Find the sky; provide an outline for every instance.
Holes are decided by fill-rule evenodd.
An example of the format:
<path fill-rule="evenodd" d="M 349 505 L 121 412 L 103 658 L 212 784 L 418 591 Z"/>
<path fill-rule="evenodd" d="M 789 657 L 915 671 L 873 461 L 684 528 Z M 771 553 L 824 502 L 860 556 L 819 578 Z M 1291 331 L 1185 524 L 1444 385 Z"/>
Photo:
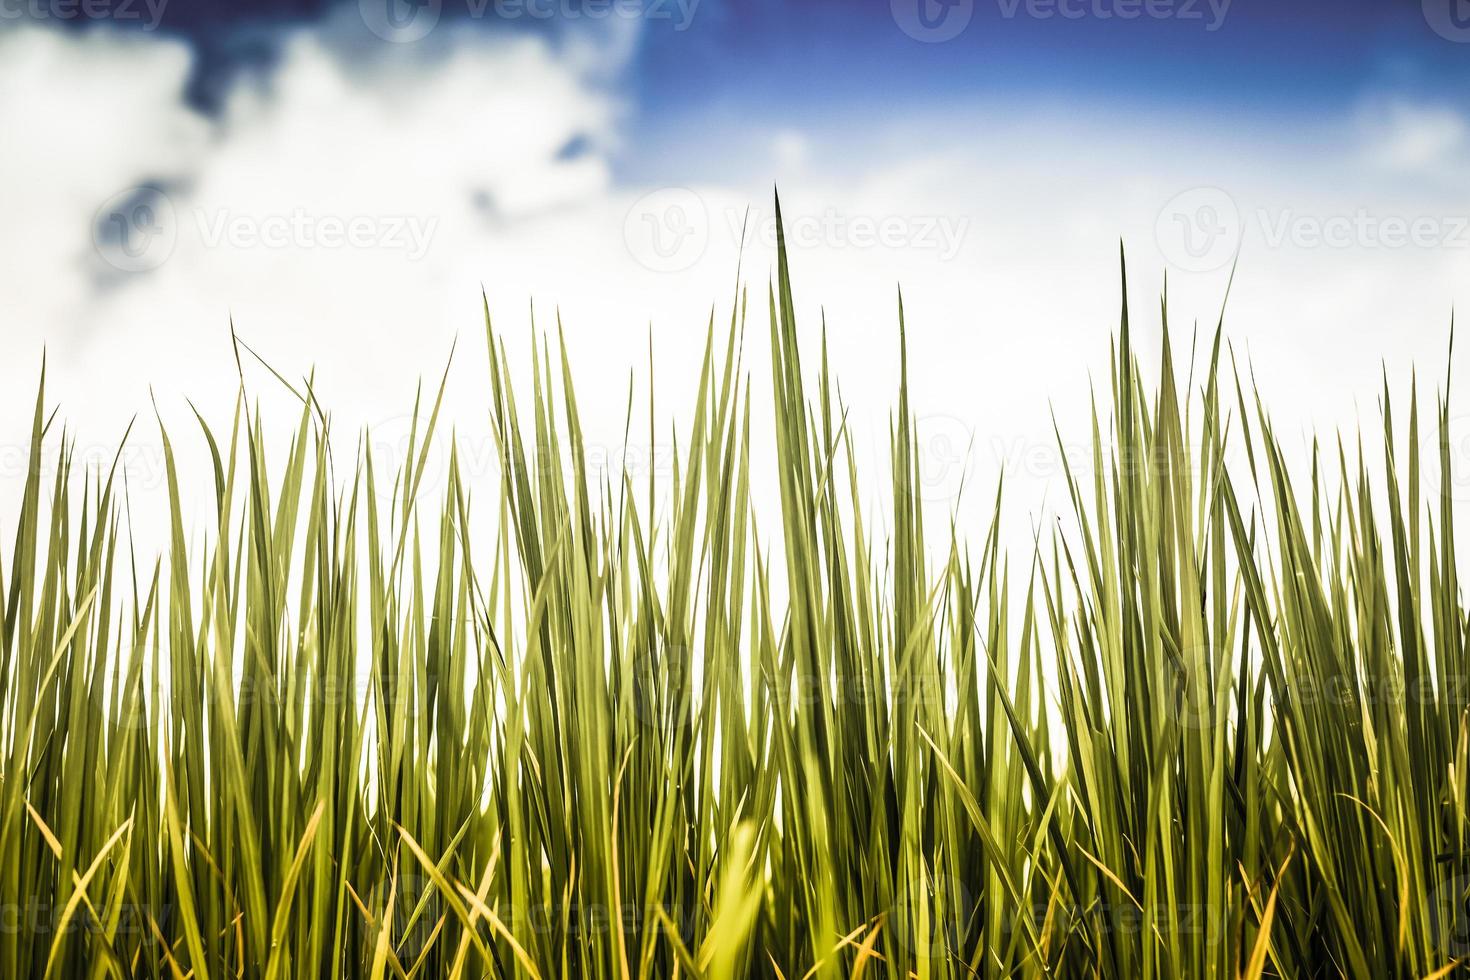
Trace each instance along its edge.
<path fill-rule="evenodd" d="M 1290 449 L 1378 423 L 1382 384 L 1405 391 L 1416 371 L 1426 394 L 1443 382 L 1452 311 L 1470 298 L 1470 3 L 1298 0 L 323 0 L 0 0 L 0 399 L 0 525 L 11 522 L 43 352 L 48 396 L 83 459 L 104 460 L 136 416 L 124 465 L 138 494 L 163 484 L 158 421 L 177 433 L 186 473 L 203 467 L 191 406 L 227 427 L 238 382 L 230 327 L 285 375 L 314 381 L 340 432 L 366 433 L 382 456 L 403 446 L 417 382 L 438 379 L 454 349 L 445 416 L 475 476 L 493 476 L 481 302 L 529 372 L 530 337 L 562 322 L 593 446 L 625 465 L 671 471 L 671 445 L 622 445 L 627 388 L 654 389 L 660 433 L 686 420 L 709 320 L 727 323 L 738 279 L 759 299 L 773 266 L 773 189 L 779 187 L 789 233 L 801 331 L 815 344 L 824 325 L 858 445 L 880 462 L 898 382 L 897 296 L 902 287 L 927 497 L 970 527 L 983 519 L 1002 474 L 1014 509 L 1039 524 L 1059 497 L 1060 460 L 1081 457 L 1094 383 L 1104 387 L 1118 317 L 1122 245 L 1142 357 L 1157 357 L 1164 286 L 1176 348 L 1220 321 L 1242 367 L 1252 371 Z M 1470 417 L 1455 416 L 1456 493 L 1470 498 Z M 291 406 L 261 367 L 246 365 L 250 394 L 285 419 Z M 764 322 L 752 323 L 752 385 L 762 393 Z M 145 534 L 162 521 L 156 501 L 135 518 Z"/>

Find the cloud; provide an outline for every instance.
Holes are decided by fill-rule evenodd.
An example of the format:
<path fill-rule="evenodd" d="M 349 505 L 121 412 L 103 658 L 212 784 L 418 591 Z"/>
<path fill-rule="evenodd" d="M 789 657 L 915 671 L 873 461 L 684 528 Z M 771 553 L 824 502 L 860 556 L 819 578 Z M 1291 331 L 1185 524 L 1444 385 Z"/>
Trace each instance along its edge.
<path fill-rule="evenodd" d="M 1466 163 L 1470 161 L 1470 122 L 1460 110 L 1449 106 L 1395 99 L 1377 99 L 1369 102 L 1361 114 L 1370 162 L 1390 170 L 1415 175 L 1442 178 L 1452 175 L 1462 177 Z"/>
<path fill-rule="evenodd" d="M 100 206 L 121 189 L 151 180 L 172 181 L 186 176 L 200 161 L 208 131 L 206 122 L 180 102 L 190 65 L 190 52 L 182 43 L 103 31 L 75 34 L 27 26 L 0 31 L 0 123 L 7 152 L 0 154 L 0 187 L 5 188 L 7 234 L 0 237 L 0 260 L 6 273 L 6 344 L 40 336 L 54 340 L 69 335 L 93 299 L 97 269 L 92 242 L 93 221 Z"/>
<path fill-rule="evenodd" d="M 621 107 L 606 85 L 628 53 L 627 39 L 594 39 L 590 28 L 555 38 L 450 23 L 415 46 L 362 42 L 362 24 L 337 16 L 321 26 L 284 29 L 271 70 L 237 77 L 217 116 L 204 116 L 184 104 L 191 50 L 181 42 L 105 29 L 77 33 L 27 26 L 0 32 L 0 113 L 7 150 L 0 158 L 10 230 L 0 243 L 6 291 L 0 379 L 7 394 L 2 499 L 11 501 L 25 469 L 17 454 L 28 426 L 24 393 L 33 387 L 43 344 L 51 356 L 53 392 L 86 457 L 117 440 L 131 414 L 150 414 L 154 390 L 167 418 L 184 419 L 186 395 L 216 420 L 228 421 L 236 372 L 228 323 L 293 376 L 322 364 L 323 398 L 343 411 L 349 431 L 381 422 L 411 405 L 415 377 L 441 367 L 457 332 L 478 333 L 479 287 L 528 262 L 573 265 L 541 236 L 547 220 L 606 200 L 611 182 L 606 149 L 614 141 Z M 139 427 L 140 482 L 160 480 L 151 424 Z M 586 236 L 564 235 L 573 251 Z"/>
<path fill-rule="evenodd" d="M 750 350 L 757 459 L 767 459 L 761 292 L 774 255 L 770 181 L 781 181 L 803 330 L 814 344 L 824 323 L 863 460 L 881 464 L 897 380 L 896 286 L 904 286 L 914 407 L 923 420 L 926 492 L 942 511 L 968 486 L 960 518 L 972 529 L 985 521 L 994 480 L 1006 470 L 1011 503 L 1023 515 L 1063 500 L 1051 410 L 1066 434 L 1085 434 L 1092 381 L 1101 386 L 1117 315 L 1117 241 L 1128 245 L 1140 356 L 1158 357 L 1157 298 L 1168 270 L 1177 352 L 1183 357 L 1196 321 L 1212 329 L 1236 252 L 1242 260 L 1225 326 L 1243 356 L 1249 350 L 1284 434 L 1377 422 L 1371 413 L 1385 356 L 1395 379 L 1441 361 L 1449 309 L 1466 280 L 1470 243 L 1453 237 L 1463 201 L 1429 189 L 1406 195 L 1380 164 L 1351 155 L 1349 143 L 1301 153 L 1233 140 L 1210 120 L 1082 122 L 1075 113 L 1026 106 L 987 116 L 913 114 L 891 128 L 876 122 L 839 142 L 822 130 L 753 119 L 751 140 L 664 122 L 711 161 L 757 148 L 724 185 L 628 186 L 613 177 L 617 148 L 631 139 L 624 93 L 638 38 L 626 22 L 581 25 L 555 36 L 446 21 L 419 44 L 387 44 L 365 35 L 350 6 L 319 25 L 280 30 L 271 68 L 236 75 L 215 116 L 202 116 L 184 103 L 190 49 L 168 39 L 24 29 L 0 33 L 0 112 L 7 149 L 0 162 L 13 231 L 0 240 L 7 279 L 0 376 L 10 401 L 0 423 L 0 503 L 14 499 L 26 399 L 44 343 L 51 353 L 53 393 L 87 457 L 102 459 L 134 413 L 148 419 L 135 436 L 137 485 L 161 480 L 151 392 L 170 426 L 193 437 L 186 396 L 219 425 L 228 422 L 237 383 L 228 323 L 291 378 L 311 371 L 347 449 L 366 428 L 384 453 L 401 444 L 417 378 L 436 379 L 457 337 L 461 342 L 445 408 L 477 477 L 493 474 L 478 308 L 482 286 L 512 355 L 527 357 L 531 301 L 540 328 L 566 327 L 589 442 L 607 458 L 618 458 L 631 370 L 642 385 L 651 334 L 661 430 L 688 406 L 711 309 L 722 326 L 740 261 L 752 288 Z M 1463 150 L 1464 133 L 1450 113 L 1385 111 L 1384 160 L 1433 169 Z M 1428 218 L 1440 246 L 1387 244 L 1384 225 Z M 253 367 L 250 391 L 280 416 L 292 408 L 277 384 Z M 200 440 L 180 435 L 179 447 L 201 465 Z M 775 505 L 773 487 L 755 487 L 763 508 Z M 663 446 L 637 465 L 664 465 Z"/>

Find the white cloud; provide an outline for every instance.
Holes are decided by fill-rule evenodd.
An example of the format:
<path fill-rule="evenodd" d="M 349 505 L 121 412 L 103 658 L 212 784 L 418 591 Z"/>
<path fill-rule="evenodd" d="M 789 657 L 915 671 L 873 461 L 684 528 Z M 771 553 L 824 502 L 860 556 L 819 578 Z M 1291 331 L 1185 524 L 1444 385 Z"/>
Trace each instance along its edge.
<path fill-rule="evenodd" d="M 5 340 L 9 355 L 0 373 L 8 389 L 16 380 L 18 341 L 36 337 L 62 343 L 90 311 L 96 267 L 91 228 L 98 208 L 120 189 L 150 179 L 173 179 L 189 173 L 199 161 L 207 131 L 204 121 L 180 102 L 191 59 L 185 46 L 170 41 L 121 36 L 108 32 L 69 34 L 33 27 L 0 30 L 0 138 L 6 149 L 0 156 L 0 188 L 4 188 L 6 232 L 0 239 L 0 266 L 5 272 Z"/>
<path fill-rule="evenodd" d="M 1367 142 L 1369 159 L 1375 164 L 1395 171 L 1438 177 L 1453 176 L 1463 180 L 1464 167 L 1470 160 L 1470 125 L 1463 113 L 1453 107 L 1394 99 L 1374 99 L 1362 110 L 1362 122 Z"/>
<path fill-rule="evenodd" d="M 784 175 L 799 171 L 809 163 L 811 149 L 809 140 L 799 131 L 783 129 L 777 133 L 771 141 L 772 155 L 777 171 Z"/>
<path fill-rule="evenodd" d="M 96 30 L 81 35 L 29 27 L 0 33 L 0 111 L 7 149 L 0 159 L 10 229 L 0 242 L 5 277 L 3 382 L 6 393 L 4 499 L 10 501 L 19 482 L 15 452 L 28 426 L 27 399 L 44 344 L 50 352 L 52 391 L 86 451 L 116 441 L 129 415 L 151 413 L 150 387 L 175 426 L 188 419 L 184 396 L 227 425 L 236 370 L 227 331 L 230 315 L 249 342 L 297 377 L 319 364 L 324 400 L 341 410 L 348 429 L 374 424 L 411 406 L 414 378 L 441 365 L 457 332 L 479 341 L 479 287 L 505 284 L 520 309 L 533 278 L 512 271 L 531 264 L 574 271 L 587 237 L 566 234 L 554 248 L 538 229 L 563 226 L 558 214 L 607 199 L 610 175 L 602 149 L 614 133 L 619 106 L 600 79 L 618 66 L 592 56 L 621 57 L 626 47 L 443 28 L 421 45 L 353 47 L 341 35 L 355 25 L 338 19 L 322 29 L 300 29 L 282 36 L 279 63 L 266 77 L 238 83 L 216 120 L 203 117 L 182 102 L 190 57 L 181 43 Z M 156 452 L 143 448 L 144 479 L 157 483 Z M 560 151 L 574 142 L 585 150 L 568 158 Z M 147 447 L 151 423 L 136 437 Z"/>
<path fill-rule="evenodd" d="M 1381 360 L 1401 379 L 1415 360 L 1438 377 L 1451 302 L 1465 299 L 1470 247 L 1387 247 L 1351 236 L 1343 247 L 1270 242 L 1272 230 L 1349 222 L 1361 210 L 1375 219 L 1453 218 L 1463 204 L 1429 192 L 1405 195 L 1371 167 L 1330 149 L 1291 159 L 1258 146 L 1225 147 L 1208 120 L 1145 133 L 1116 120 L 1089 130 L 1063 113 L 934 122 L 933 131 L 961 134 L 942 146 L 865 131 L 878 153 L 835 152 L 818 132 L 766 134 L 780 173 L 751 173 L 746 183 L 662 195 L 614 184 L 608 150 L 625 137 L 616 77 L 637 45 L 625 25 L 555 41 L 442 27 L 420 45 L 354 45 L 350 19 L 284 35 L 279 64 L 264 77 L 239 82 L 214 121 L 183 107 L 188 50 L 165 40 L 27 30 L 0 34 L 0 117 L 6 127 L 0 182 L 14 202 L 0 247 L 7 278 L 0 376 L 8 399 L 0 445 L 17 446 L 41 345 L 50 344 L 54 396 L 95 458 L 135 413 L 151 413 L 150 385 L 172 426 L 192 437 L 186 395 L 222 426 L 230 415 L 235 366 L 226 328 L 231 314 L 245 339 L 293 377 L 312 369 L 341 434 L 369 426 L 391 445 L 420 375 L 436 377 L 456 336 L 462 340 L 447 411 L 483 472 L 489 463 L 479 291 L 483 284 L 510 348 L 525 352 L 529 301 L 546 329 L 559 309 L 567 330 L 589 442 L 616 451 L 630 369 L 642 380 L 652 331 L 661 427 L 688 401 L 712 303 L 718 327 L 727 317 L 746 207 L 753 208 L 743 267 L 753 292 L 747 364 L 763 386 L 765 279 L 771 267 L 769 181 L 781 179 L 803 326 L 813 344 L 825 311 L 832 361 L 868 460 L 882 459 L 897 378 L 896 285 L 905 287 L 915 411 L 923 418 L 933 505 L 946 510 L 966 477 L 965 524 L 978 528 L 1003 468 L 1019 514 L 1060 500 L 1050 409 L 1068 434 L 1084 435 L 1092 380 L 1103 394 L 1117 304 L 1117 240 L 1129 245 L 1137 342 L 1150 362 L 1158 353 L 1157 296 L 1172 256 L 1156 235 L 1161 211 L 1183 192 L 1223 190 L 1236 219 L 1220 254 L 1243 257 L 1226 325 L 1240 352 L 1249 351 L 1284 434 L 1362 422 L 1372 428 Z M 162 181 L 172 210 L 172 251 L 151 271 L 119 272 L 92 246 L 97 209 L 148 180 Z M 1227 264 L 1169 273 L 1177 352 L 1184 357 L 1195 320 L 1208 335 L 1225 290 Z M 1404 110 L 1388 160 L 1434 167 L 1465 138 L 1447 116 Z M 1215 208 L 1175 216 L 1201 235 L 1220 229 Z M 145 424 L 138 454 L 141 480 L 160 475 Z M 17 482 L 13 449 L 0 464 L 0 500 L 10 500 Z M 755 396 L 758 453 L 766 440 L 764 387 Z M 650 257 L 634 237 L 652 232 L 672 251 Z M 678 210 L 643 215 L 639 201 L 675 201 Z M 276 389 L 256 370 L 251 393 L 269 395 Z M 818 165 L 842 156 L 841 176 Z"/>

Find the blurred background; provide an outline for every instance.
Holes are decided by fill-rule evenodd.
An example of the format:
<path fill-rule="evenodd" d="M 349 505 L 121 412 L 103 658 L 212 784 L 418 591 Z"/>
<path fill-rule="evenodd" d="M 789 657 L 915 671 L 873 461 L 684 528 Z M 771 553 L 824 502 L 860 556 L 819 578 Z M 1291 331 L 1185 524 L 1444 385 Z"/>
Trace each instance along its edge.
<path fill-rule="evenodd" d="M 239 379 L 230 327 L 285 377 L 313 381 L 348 449 L 365 433 L 380 457 L 404 451 L 417 380 L 435 387 L 457 341 L 444 417 L 473 477 L 493 477 L 481 299 L 530 380 L 530 338 L 565 333 L 592 449 L 610 469 L 669 476 L 709 325 L 726 330 L 740 283 L 751 289 L 744 367 L 751 373 L 758 440 L 768 440 L 766 291 L 774 262 L 773 189 L 779 186 L 809 366 L 823 327 L 856 442 L 873 461 L 885 458 L 898 378 L 898 291 L 902 287 L 926 494 L 968 526 L 987 516 L 1002 473 L 1013 510 L 1038 525 L 1058 498 L 1063 459 L 1085 466 L 1093 384 L 1104 401 L 1120 301 L 1119 246 L 1126 252 L 1137 347 L 1151 364 L 1159 353 L 1163 291 L 1182 374 L 1197 330 L 1204 351 L 1220 317 L 1243 376 L 1253 374 L 1289 448 L 1377 427 L 1383 382 L 1405 392 L 1417 364 L 1422 396 L 1444 385 L 1453 308 L 1470 297 L 1470 2 L 1448 0 L 129 0 L 0 0 L 0 523 L 11 524 L 43 352 L 48 362 L 47 402 L 83 460 L 109 461 L 131 418 L 138 418 L 123 460 L 140 528 L 161 522 L 163 473 L 155 412 L 171 430 L 202 500 L 212 493 L 190 404 L 227 431 Z M 290 396 L 247 356 L 247 390 L 290 429 Z M 1470 498 L 1470 423 L 1455 422 L 1456 491 Z M 634 446 L 622 442 L 630 384 L 635 393 Z"/>

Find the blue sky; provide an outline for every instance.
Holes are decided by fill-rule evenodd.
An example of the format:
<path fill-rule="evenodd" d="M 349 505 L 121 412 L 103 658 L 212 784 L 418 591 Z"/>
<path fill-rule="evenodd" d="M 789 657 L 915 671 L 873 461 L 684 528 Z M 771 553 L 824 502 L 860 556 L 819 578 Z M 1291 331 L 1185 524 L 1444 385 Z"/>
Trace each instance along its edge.
<path fill-rule="evenodd" d="M 1465 77 L 1466 58 L 1428 29 L 1419 9 L 1401 5 L 1297 0 L 1291 4 L 1246 0 L 1228 4 L 1220 21 L 1206 3 L 1176 5 L 1177 15 L 1165 18 L 1110 19 L 1091 14 L 1112 4 L 1063 5 L 1088 15 L 1077 18 L 1027 16 L 1027 10 L 1040 5 L 976 2 L 969 25 L 953 39 L 938 43 L 919 43 L 898 29 L 889 4 L 840 2 L 719 4 L 701 10 L 702 20 L 683 38 L 669 31 L 651 31 L 643 68 L 650 103 L 687 106 L 707 99 L 753 97 L 788 103 L 794 112 L 810 112 L 814 107 L 949 102 L 972 97 L 1012 99 L 1066 95 L 1148 106 L 1260 108 L 1279 106 L 1285 85 L 1298 109 L 1340 102 L 1367 77 L 1389 71 L 1400 58 L 1439 78 Z"/>
<path fill-rule="evenodd" d="M 613 159 L 618 173 L 636 181 L 660 170 L 660 158 L 718 170 L 723 154 L 708 146 L 703 161 L 679 135 L 710 120 L 739 134 L 741 121 L 832 131 L 838 141 L 860 142 L 863 121 L 906 114 L 937 115 L 960 108 L 1020 111 L 1028 105 L 1065 103 L 1093 113 L 1216 116 L 1221 126 L 1251 126 L 1351 111 L 1366 89 L 1394 89 L 1464 99 L 1470 90 L 1470 48 L 1435 33 L 1426 10 L 1437 4 L 1452 18 L 1465 0 L 1370 2 L 1366 0 L 1158 0 L 1156 9 L 1124 0 L 651 0 L 641 0 L 637 50 L 614 84 L 629 105 L 629 139 Z M 281 28 L 319 24 L 342 5 L 326 0 L 175 0 L 164 9 L 160 30 L 189 40 L 198 54 L 191 91 L 199 103 L 210 107 L 240 68 L 271 63 Z M 528 32 L 555 35 L 582 22 L 618 20 L 579 0 L 442 0 L 442 23 L 460 22 L 487 34 Z M 902 30 L 903 9 L 927 7 L 931 24 L 962 18 L 965 29 L 938 43 L 917 40 Z M 364 0 L 412 13 L 407 4 L 437 0 Z M 69 26 L 91 29 L 87 20 L 72 20 Z"/>
<path fill-rule="evenodd" d="M 639 378 L 651 334 L 659 362 L 659 404 L 675 416 L 686 403 L 711 306 L 728 308 L 737 265 L 759 290 L 772 261 L 771 185 L 782 187 L 804 324 L 815 332 L 825 315 L 855 427 L 881 457 L 895 384 L 894 296 L 903 285 L 920 424 L 932 433 L 935 499 L 959 508 L 957 485 L 987 487 L 1003 472 L 1020 507 L 1039 513 L 1059 472 L 1052 421 L 1086 418 L 1091 381 L 1105 368 L 1118 305 L 1117 244 L 1128 249 L 1135 308 L 1155 311 L 1166 277 L 1177 328 L 1216 322 L 1238 256 L 1226 329 L 1277 410 L 1280 430 L 1301 438 L 1372 423 L 1383 375 L 1405 383 L 1416 365 L 1439 377 L 1451 309 L 1470 302 L 1470 2 L 1459 0 L 1390 3 L 1236 0 L 876 0 L 616 0 L 622 15 L 564 0 L 309 0 L 0 0 L 0 185 L 10 194 L 0 252 L 0 391 L 26 391 L 46 349 L 56 394 L 84 447 L 111 448 L 119 422 L 154 405 L 189 420 L 188 401 L 227 415 L 236 377 L 227 324 L 299 374 L 319 365 L 318 388 L 345 432 L 398 432 L 417 376 L 435 376 L 454 341 L 477 336 L 481 288 L 514 345 L 556 310 L 588 370 L 580 400 L 619 408 L 589 420 L 590 437 L 617 448 L 630 373 Z M 482 432 L 484 379 L 461 370 L 445 409 L 464 434 Z M 0 414 L 0 502 L 14 481 L 5 426 L 25 412 Z M 137 438 L 140 489 L 161 472 L 145 434 Z M 1466 416 L 1464 492 L 1470 500 L 1470 415 Z M 1160 337 L 1153 323 L 1134 338 L 1146 354 Z"/>

